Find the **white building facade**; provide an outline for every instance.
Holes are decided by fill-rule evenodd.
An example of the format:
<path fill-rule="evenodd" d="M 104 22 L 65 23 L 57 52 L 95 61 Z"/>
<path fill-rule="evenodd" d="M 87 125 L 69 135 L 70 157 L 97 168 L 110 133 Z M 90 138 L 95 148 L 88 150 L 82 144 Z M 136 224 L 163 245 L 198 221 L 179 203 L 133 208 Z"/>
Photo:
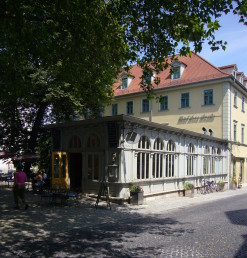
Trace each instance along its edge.
<path fill-rule="evenodd" d="M 86 194 L 97 194 L 104 175 L 109 183 L 110 196 L 125 199 L 129 197 L 129 187 L 132 182 L 141 186 L 144 192 L 144 197 L 173 193 L 180 193 L 184 188 L 184 182 L 190 182 L 199 188 L 203 183 L 203 179 L 213 181 L 227 181 L 228 170 L 227 149 L 227 142 L 221 139 L 181 129 L 171 127 L 124 115 L 88 120 L 84 120 L 46 126 L 53 134 L 53 184 L 64 184 L 71 189 L 78 187 Z"/>

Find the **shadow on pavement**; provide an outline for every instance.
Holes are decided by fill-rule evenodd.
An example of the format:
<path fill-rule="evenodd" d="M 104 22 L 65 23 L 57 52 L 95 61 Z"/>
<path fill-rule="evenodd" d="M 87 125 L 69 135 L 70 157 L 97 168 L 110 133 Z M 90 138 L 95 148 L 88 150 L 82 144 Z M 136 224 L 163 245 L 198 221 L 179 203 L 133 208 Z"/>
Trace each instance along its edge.
<path fill-rule="evenodd" d="M 226 214 L 229 219 L 231 222 L 233 224 L 245 226 L 247 226 L 247 209 L 243 209 L 241 210 L 227 211 Z M 242 235 L 243 240 L 243 244 L 242 245 L 239 249 L 234 257 L 237 258 L 242 258 L 247 257 L 247 235 Z"/>
<path fill-rule="evenodd" d="M 193 230 L 188 230 L 183 223 L 168 217 L 162 218 L 158 216 L 142 215 L 129 211 L 128 207 L 120 210 L 114 204 L 111 211 L 102 206 L 97 211 L 94 207 L 95 202 L 84 200 L 68 205 L 63 206 L 59 205 L 51 205 L 40 202 L 39 196 L 28 193 L 27 198 L 30 204 L 30 209 L 26 210 L 13 210 L 13 204 L 12 193 L 10 189 L 0 187 L 0 232 L 1 236 L 0 245 L 0 251 L 1 257 L 147 257 L 159 255 L 158 250 L 162 248 L 163 241 L 171 241 L 171 236 L 179 236 L 185 233 L 193 233 Z M 151 245 L 145 239 L 152 234 L 154 241 Z M 154 251 L 154 242 L 157 247 Z"/>

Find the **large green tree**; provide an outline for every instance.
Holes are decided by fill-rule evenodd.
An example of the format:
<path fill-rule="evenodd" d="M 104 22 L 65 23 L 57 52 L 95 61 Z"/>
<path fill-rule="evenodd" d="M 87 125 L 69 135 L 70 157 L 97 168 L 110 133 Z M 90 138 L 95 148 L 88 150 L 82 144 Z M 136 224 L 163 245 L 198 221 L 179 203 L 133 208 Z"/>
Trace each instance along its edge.
<path fill-rule="evenodd" d="M 76 112 L 82 113 L 89 109 L 96 114 L 100 106 L 107 101 L 112 94 L 111 86 L 120 68 L 125 61 L 126 46 L 122 37 L 122 29 L 107 11 L 104 1 L 45 1 L 6 0 L 1 2 L 0 11 L 0 79 L 1 96 L 0 101 L 0 109 L 1 145 L 15 152 L 25 149 L 35 150 L 37 140 L 42 124 L 54 120 L 67 119 Z"/>
<path fill-rule="evenodd" d="M 107 103 L 112 96 L 111 86 L 122 68 L 136 62 L 144 68 L 145 73 L 149 73 L 151 68 L 158 73 L 169 66 L 165 59 L 169 56 L 173 56 L 177 53 L 184 55 L 190 53 L 191 46 L 196 52 L 200 52 L 203 42 L 207 41 L 211 45 L 212 49 L 225 48 L 225 42 L 215 39 L 215 33 L 220 27 L 218 19 L 223 13 L 227 14 L 231 11 L 240 17 L 240 22 L 246 23 L 247 1 L 204 1 L 192 0 L 188 1 L 174 0 L 170 1 L 152 0 L 47 0 L 1 0 L 0 5 L 0 144 L 3 148 L 16 152 L 26 149 L 35 150 L 42 125 L 46 122 L 57 121 L 68 119 L 72 116 L 90 110 L 92 116 L 98 115 L 99 107 Z M 152 92 L 150 85 L 143 85 L 144 90 Z"/>

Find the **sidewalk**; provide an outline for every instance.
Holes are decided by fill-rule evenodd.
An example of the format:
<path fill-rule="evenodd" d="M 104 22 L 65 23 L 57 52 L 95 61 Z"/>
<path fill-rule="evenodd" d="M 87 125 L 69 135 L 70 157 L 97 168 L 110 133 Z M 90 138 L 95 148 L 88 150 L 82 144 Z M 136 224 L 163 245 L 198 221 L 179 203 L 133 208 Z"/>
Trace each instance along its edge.
<path fill-rule="evenodd" d="M 155 214 L 162 213 L 176 209 L 178 209 L 194 205 L 202 204 L 204 203 L 234 196 L 241 194 L 247 194 L 247 184 L 243 184 L 242 188 L 234 190 L 226 190 L 222 192 L 216 192 L 208 194 L 195 194 L 193 198 L 187 197 L 160 197 L 156 199 L 151 200 L 151 199 L 147 201 L 145 205 L 139 206 L 132 206 L 131 209 L 132 213 L 134 211 L 143 214 Z"/>
<path fill-rule="evenodd" d="M 26 198 L 29 203 L 29 208 L 27 211 L 23 210 L 18 211 L 13 209 L 14 206 L 11 188 L 0 186 L 0 226 L 5 226 L 10 225 L 13 221 L 13 219 L 25 217 L 31 223 L 42 225 L 49 231 L 53 230 L 58 231 L 71 228 L 78 228 L 90 226 L 97 224 L 105 223 L 111 221 L 111 222 L 127 218 L 134 215 L 133 213 L 141 215 L 152 215 L 169 212 L 169 211 L 195 205 L 203 204 L 204 203 L 241 194 L 247 194 L 247 184 L 244 184 L 241 189 L 233 190 L 226 190 L 223 192 L 217 192 L 203 195 L 201 194 L 196 194 L 193 198 L 187 197 L 160 197 L 156 199 L 150 199 L 144 202 L 146 203 L 140 206 L 127 204 L 121 205 L 111 203 L 111 210 L 107 209 L 106 201 L 100 201 L 99 204 L 98 209 L 95 209 L 95 199 L 87 198 L 83 198 L 77 201 L 69 200 L 68 205 L 62 206 L 58 204 L 54 205 L 50 204 L 45 200 L 41 201 L 40 195 L 29 192 L 26 194 Z"/>
<path fill-rule="evenodd" d="M 147 201 L 144 205 L 139 206 L 126 204 L 123 205 L 111 204 L 112 210 L 107 209 L 106 202 L 100 201 L 98 209 L 95 209 L 95 199 L 84 198 L 78 201 L 73 201 L 63 206 L 59 205 L 49 204 L 45 201 L 41 202 L 40 196 L 29 192 L 26 196 L 29 203 L 29 210 L 17 210 L 13 209 L 14 206 L 12 193 L 12 189 L 0 184 L 0 257 L 49 257 L 49 250 L 44 249 L 44 244 L 49 248 L 53 248 L 58 244 L 61 249 L 66 246 L 68 252 L 73 250 L 73 247 L 66 243 L 66 236 L 71 236 L 70 241 L 77 243 L 78 234 L 82 234 L 87 231 L 93 239 L 94 230 L 102 227 L 106 223 L 114 228 L 117 223 L 122 222 L 122 225 L 128 224 L 132 219 L 153 218 L 158 217 L 159 214 L 164 214 L 187 207 L 201 204 L 238 195 L 247 194 L 247 183 L 241 189 L 235 190 L 229 190 L 222 192 L 217 192 L 204 195 L 197 195 L 193 198 L 187 197 L 167 197 Z M 123 231 L 125 230 L 123 225 Z"/>

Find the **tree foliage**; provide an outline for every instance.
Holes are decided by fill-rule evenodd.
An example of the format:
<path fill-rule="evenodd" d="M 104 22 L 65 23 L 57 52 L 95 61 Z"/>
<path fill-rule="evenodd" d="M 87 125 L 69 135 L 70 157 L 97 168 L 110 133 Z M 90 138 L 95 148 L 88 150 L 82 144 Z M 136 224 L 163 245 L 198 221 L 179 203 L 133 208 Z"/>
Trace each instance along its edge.
<path fill-rule="evenodd" d="M 217 50 L 221 48 L 225 50 L 227 43 L 221 39 L 216 39 L 215 33 L 220 27 L 219 19 L 223 14 L 227 14 L 231 12 L 239 16 L 239 21 L 247 25 L 247 1 L 231 1 L 227 0 L 217 1 L 206 1 L 190 0 L 186 1 L 176 0 L 172 1 L 126 0 L 121 0 L 117 1 L 111 1 L 111 7 L 115 17 L 117 17 L 119 24 L 122 24 L 125 34 L 125 40 L 129 48 L 129 61 L 136 62 L 146 70 L 146 73 L 152 73 L 153 70 L 157 74 L 164 69 L 168 69 L 169 65 L 166 58 L 169 56 L 173 59 L 176 54 L 185 55 L 190 54 L 191 48 L 196 52 L 201 52 L 204 41 L 208 43 L 213 51 Z M 142 86 L 145 91 L 152 94 L 152 86 L 147 84 Z"/>
<path fill-rule="evenodd" d="M 241 22 L 246 24 L 247 0 L 237 1 L 202 1 L 194 0 L 186 1 L 176 0 L 172 1 L 150 0 L 57 0 L 53 1 L 43 0 L 2 0 L 0 4 L 0 86 L 1 90 L 0 101 L 0 145 L 4 148 L 16 152 L 26 149 L 35 150 L 42 125 L 46 122 L 59 121 L 68 119 L 76 113 L 81 114 L 89 109 L 94 117 L 99 111 L 99 107 L 109 102 L 113 95 L 111 87 L 121 68 L 137 63 L 144 68 L 144 76 L 154 70 L 157 74 L 169 65 L 166 61 L 168 56 L 174 57 L 176 53 L 183 55 L 190 53 L 191 46 L 196 53 L 201 51 L 203 42 L 208 41 L 213 51 L 225 47 L 226 43 L 215 38 L 215 33 L 220 27 L 219 18 L 223 13 L 227 14 L 231 11 L 239 16 Z M 143 85 L 144 90 L 152 92 L 150 85 Z"/>
<path fill-rule="evenodd" d="M 27 1 L 23 0 L 17 1 L 6 0 L 1 2 L 0 29 L 0 85 L 1 89 L 0 108 L 1 145 L 6 147 L 15 152 L 27 148 L 34 151 L 41 126 L 44 122 L 67 119 L 76 112 L 82 113 L 89 108 L 96 112 L 98 107 L 107 101 L 112 94 L 111 86 L 121 66 L 124 62 L 126 46 L 122 37 L 122 29 L 106 10 L 104 1 Z"/>

